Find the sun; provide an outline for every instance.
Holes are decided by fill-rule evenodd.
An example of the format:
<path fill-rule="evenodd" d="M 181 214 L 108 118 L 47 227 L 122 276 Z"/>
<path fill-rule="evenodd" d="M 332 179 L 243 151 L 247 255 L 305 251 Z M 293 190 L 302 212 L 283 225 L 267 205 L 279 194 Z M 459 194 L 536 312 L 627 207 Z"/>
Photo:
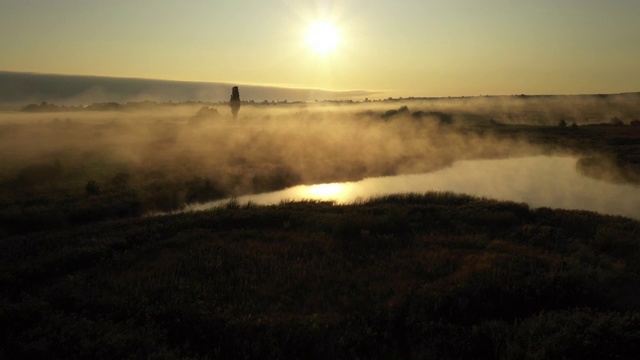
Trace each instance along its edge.
<path fill-rule="evenodd" d="M 337 29 L 332 22 L 324 21 L 311 23 L 308 29 L 306 39 L 307 43 L 311 50 L 321 55 L 326 55 L 334 51 L 340 42 L 340 35 Z"/>

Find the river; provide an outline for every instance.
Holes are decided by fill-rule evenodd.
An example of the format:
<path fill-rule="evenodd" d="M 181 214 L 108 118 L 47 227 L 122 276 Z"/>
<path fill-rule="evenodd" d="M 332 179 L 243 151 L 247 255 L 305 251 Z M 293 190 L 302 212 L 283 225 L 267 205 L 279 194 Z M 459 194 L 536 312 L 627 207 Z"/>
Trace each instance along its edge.
<path fill-rule="evenodd" d="M 576 170 L 577 159 L 573 157 L 551 156 L 530 156 L 517 158 L 457 161 L 450 167 L 429 173 L 421 174 L 368 178 L 361 181 L 297 186 L 274 192 L 236 197 L 236 201 L 241 204 L 250 202 L 257 204 L 277 204 L 283 200 L 324 200 L 344 204 L 385 194 L 406 193 L 422 193 L 432 191 L 446 191 L 502 200 L 528 203 L 531 207 L 543 207 L 588 210 L 605 214 L 620 215 L 640 219 L 640 188 L 634 185 L 609 183 L 583 176 Z M 228 199 L 206 203 L 188 205 L 186 210 L 202 210 L 228 203 Z"/>

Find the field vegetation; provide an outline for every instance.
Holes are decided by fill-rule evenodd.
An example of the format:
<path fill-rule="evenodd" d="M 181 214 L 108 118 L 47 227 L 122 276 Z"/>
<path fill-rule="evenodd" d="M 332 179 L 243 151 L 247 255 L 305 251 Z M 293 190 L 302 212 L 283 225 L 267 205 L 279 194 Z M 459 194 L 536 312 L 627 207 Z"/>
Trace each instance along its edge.
<path fill-rule="evenodd" d="M 230 202 L 226 207 L 203 212 L 109 221 L 76 227 L 5 237 L 0 244 L 2 293 L 0 314 L 3 330 L 0 355 L 10 358 L 263 358 L 413 358 L 634 358 L 640 349 L 640 222 L 587 212 L 529 208 L 526 204 L 502 202 L 445 193 L 388 196 L 342 207 L 320 202 L 298 202 L 269 206 L 240 205 Z"/>
<path fill-rule="evenodd" d="M 366 177 L 429 172 L 462 160 L 541 154 L 570 154 L 580 158 L 577 167 L 582 174 L 607 181 L 639 184 L 640 174 L 640 111 L 637 93 L 617 96 L 411 99 L 351 104 L 243 104 L 236 121 L 226 107 L 187 103 L 168 106 L 113 106 L 112 110 L 3 111 L 0 116 L 0 318 L 0 358 L 338 358 L 476 359 L 633 358 L 640 349 L 640 223 L 634 220 L 582 211 L 556 210 L 447 193 L 390 195 L 341 206 L 324 202 L 285 202 L 270 207 L 230 202 L 225 207 L 199 212 L 152 216 L 155 212 L 182 209 L 186 204 L 280 189 L 293 185 L 356 180 Z"/>

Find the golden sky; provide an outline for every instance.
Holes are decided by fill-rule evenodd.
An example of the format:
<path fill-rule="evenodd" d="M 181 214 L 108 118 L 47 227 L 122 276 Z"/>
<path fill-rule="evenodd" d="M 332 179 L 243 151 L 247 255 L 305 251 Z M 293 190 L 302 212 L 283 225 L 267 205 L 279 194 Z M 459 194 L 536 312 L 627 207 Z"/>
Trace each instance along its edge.
<path fill-rule="evenodd" d="M 611 93 L 640 91 L 640 0 L 349 0 L 296 1 L 292 0 L 174 1 L 150 0 L 1 0 L 0 5 L 0 70 L 235 83 L 343 90 L 362 89 L 383 92 L 384 96 L 452 96 L 477 95 Z M 312 50 L 307 41 L 308 28 L 317 22 L 332 23 L 339 40 L 332 52 L 322 54 Z"/>

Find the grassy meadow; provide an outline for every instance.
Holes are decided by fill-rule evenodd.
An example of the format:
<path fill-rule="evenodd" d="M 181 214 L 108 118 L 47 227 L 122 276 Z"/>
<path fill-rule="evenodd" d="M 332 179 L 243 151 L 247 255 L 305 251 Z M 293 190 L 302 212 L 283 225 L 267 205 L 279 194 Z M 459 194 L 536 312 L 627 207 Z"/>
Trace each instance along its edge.
<path fill-rule="evenodd" d="M 640 222 L 620 217 L 609 217 L 588 212 L 555 210 L 444 193 L 382 197 L 347 206 L 335 206 L 330 203 L 302 202 L 265 206 L 230 204 L 224 208 L 196 213 L 119 220 L 9 237 L 2 240 L 2 306 L 0 312 L 4 333 L 0 347 L 6 358 L 320 358 L 475 358 L 632 358 L 640 349 L 640 246 Z"/>
<path fill-rule="evenodd" d="M 227 105 L 165 104 L 145 108 L 90 111 L 4 111 L 0 113 L 0 358 L 334 359 L 465 359 L 634 358 L 640 350 L 640 222 L 591 212 L 550 209 L 448 193 L 387 195 L 347 205 L 308 201 L 262 206 L 232 202 L 213 210 L 156 216 L 149 213 L 181 209 L 186 204 L 280 189 L 293 185 L 355 180 L 367 177 L 428 172 L 461 160 L 540 154 L 571 154 L 581 158 L 576 169 L 586 176 L 613 182 L 639 184 L 640 176 L 640 114 L 636 95 L 575 98 L 531 97 L 391 101 L 351 104 L 243 104 L 237 121 L 231 120 Z"/>

